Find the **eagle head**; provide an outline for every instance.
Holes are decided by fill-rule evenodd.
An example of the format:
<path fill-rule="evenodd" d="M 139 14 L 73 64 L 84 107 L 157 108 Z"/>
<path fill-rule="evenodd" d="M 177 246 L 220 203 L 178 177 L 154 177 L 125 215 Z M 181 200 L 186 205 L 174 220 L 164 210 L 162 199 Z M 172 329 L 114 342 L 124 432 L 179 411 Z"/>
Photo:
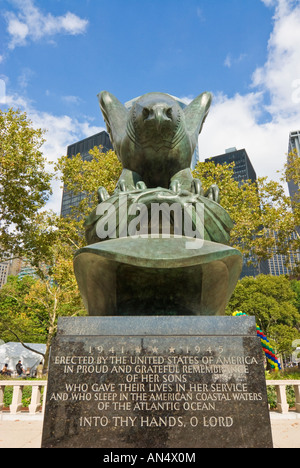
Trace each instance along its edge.
<path fill-rule="evenodd" d="M 167 94 L 159 93 L 149 93 L 142 96 L 135 101 L 130 112 L 131 116 L 128 120 L 128 135 L 138 143 L 143 146 L 148 144 L 158 146 L 162 145 L 171 147 L 183 121 L 182 116 L 182 110 L 176 100 Z"/>

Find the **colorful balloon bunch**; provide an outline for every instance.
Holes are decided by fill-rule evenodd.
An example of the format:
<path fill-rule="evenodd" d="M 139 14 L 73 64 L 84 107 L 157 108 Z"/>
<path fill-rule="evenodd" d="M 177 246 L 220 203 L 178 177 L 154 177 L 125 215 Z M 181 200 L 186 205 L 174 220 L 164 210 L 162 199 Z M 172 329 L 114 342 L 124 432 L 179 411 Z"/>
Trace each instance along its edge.
<path fill-rule="evenodd" d="M 281 366 L 278 359 L 274 353 L 274 351 L 270 344 L 268 339 L 267 338 L 258 326 L 259 325 L 256 325 L 257 333 L 261 340 L 262 348 L 265 354 L 266 358 L 270 365 L 275 371 L 279 371 L 281 368 Z M 236 316 L 246 316 L 248 315 L 240 311 L 236 311 L 231 315 Z"/>

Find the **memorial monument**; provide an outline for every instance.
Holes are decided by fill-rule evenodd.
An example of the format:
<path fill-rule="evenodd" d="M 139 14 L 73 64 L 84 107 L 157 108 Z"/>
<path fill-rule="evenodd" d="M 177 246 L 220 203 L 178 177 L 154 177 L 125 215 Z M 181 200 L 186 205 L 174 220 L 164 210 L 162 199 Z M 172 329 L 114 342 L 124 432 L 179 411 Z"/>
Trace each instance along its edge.
<path fill-rule="evenodd" d="M 272 443 L 261 349 L 253 317 L 224 317 L 225 308 L 237 283 L 242 267 L 241 252 L 228 246 L 232 222 L 227 212 L 219 205 L 219 188 L 213 184 L 205 194 L 200 180 L 193 178 L 190 169 L 191 158 L 210 107 L 212 97 L 210 93 L 202 93 L 183 110 L 172 96 L 162 93 L 149 93 L 136 99 L 130 111 L 113 95 L 105 91 L 99 94 L 100 105 L 115 151 L 123 166 L 123 170 L 112 197 L 101 186 L 98 191 L 99 203 L 85 222 L 87 246 L 77 252 L 74 259 L 74 269 L 79 288 L 89 317 L 61 318 L 57 337 L 52 349 L 42 445 L 47 447 L 157 448 L 244 447 L 271 447 Z"/>

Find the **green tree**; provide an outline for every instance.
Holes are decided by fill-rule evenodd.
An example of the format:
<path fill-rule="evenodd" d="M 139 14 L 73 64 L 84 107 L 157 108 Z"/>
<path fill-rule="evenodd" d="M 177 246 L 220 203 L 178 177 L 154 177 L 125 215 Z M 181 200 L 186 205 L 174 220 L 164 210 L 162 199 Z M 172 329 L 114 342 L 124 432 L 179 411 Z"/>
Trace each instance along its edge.
<path fill-rule="evenodd" d="M 201 180 L 205 191 L 211 184 L 218 184 L 220 191 L 220 203 L 229 213 L 234 223 L 234 227 L 231 233 L 230 244 L 240 250 L 246 258 L 255 258 L 257 262 L 269 258 L 277 254 L 287 254 L 292 250 L 300 249 L 299 238 L 286 242 L 296 233 L 296 227 L 300 224 L 299 211 L 291 210 L 291 200 L 286 194 L 285 188 L 281 183 L 272 181 L 266 177 L 258 178 L 256 182 L 246 181 L 241 185 L 234 179 L 234 163 L 221 165 L 212 161 L 198 163 L 193 175 Z M 276 232 L 276 239 L 273 233 Z"/>
<path fill-rule="evenodd" d="M 67 316 L 72 317 L 80 315 L 86 315 L 75 277 L 73 273 L 73 265 L 72 260 L 61 255 L 57 251 L 55 263 L 51 270 L 46 267 L 43 279 L 38 279 L 32 286 L 25 299 L 29 311 L 33 311 L 44 310 L 44 322 L 46 341 L 46 350 L 44 358 L 44 369 L 48 367 L 49 354 L 53 338 L 55 337 L 57 330 L 57 321 L 60 316 Z"/>
<path fill-rule="evenodd" d="M 5 258 L 7 254 L 24 259 L 28 264 L 35 267 L 37 279 L 27 278 L 21 281 L 16 278 L 10 280 L 0 291 L 0 328 L 3 339 L 18 340 L 22 342 L 47 342 L 47 353 L 54 335 L 58 315 L 82 313 L 83 307 L 72 269 L 72 260 L 75 248 L 73 236 L 76 226 L 64 224 L 56 214 L 43 209 L 51 193 L 51 181 L 53 176 L 46 169 L 47 162 L 41 151 L 44 140 L 42 129 L 34 129 L 26 114 L 18 110 L 9 109 L 7 112 L 0 111 L 0 188 L 1 192 L 0 205 L 0 259 Z"/>
<path fill-rule="evenodd" d="M 291 281 L 291 286 L 296 296 L 295 299 L 295 304 L 300 314 L 300 281 L 294 280 Z"/>
<path fill-rule="evenodd" d="M 76 217 L 83 218 L 88 215 L 92 207 L 96 206 L 98 202 L 97 195 L 98 188 L 102 186 L 105 187 L 109 194 L 113 193 L 122 170 L 122 166 L 117 157 L 114 151 L 110 150 L 104 154 L 102 151 L 102 146 L 92 148 L 88 153 L 92 156 L 92 160 L 83 160 L 80 153 L 71 158 L 64 156 L 59 159 L 55 169 L 61 174 L 60 176 L 65 188 L 72 192 L 74 195 L 85 194 L 85 198 L 80 202 L 79 206 L 73 209 L 72 218 Z"/>
<path fill-rule="evenodd" d="M 33 343 L 38 342 L 45 342 L 46 337 L 45 328 L 43 324 L 44 316 L 41 310 L 35 311 L 33 315 L 26 302 L 26 298 L 37 279 L 28 276 L 21 280 L 16 277 L 10 276 L 6 284 L 0 289 L 0 332 L 1 338 L 5 341 L 12 341 L 29 342 Z"/>
<path fill-rule="evenodd" d="M 72 269 L 72 261 L 57 253 L 55 264 L 51 269 L 44 265 L 43 278 L 38 277 L 38 268 L 36 278 L 27 276 L 22 279 L 15 277 L 9 277 L 9 281 L 0 291 L 0 328 L 1 338 L 5 341 L 19 341 L 26 347 L 25 343 L 46 343 L 46 351 L 44 355 L 44 368 L 47 368 L 51 344 L 57 330 L 57 320 L 59 316 L 74 316 L 86 314 Z M 40 353 L 31 347 L 32 351 Z"/>
<path fill-rule="evenodd" d="M 300 337 L 300 314 L 296 306 L 296 295 L 289 280 L 284 276 L 260 275 L 256 277 L 245 277 L 239 281 L 226 309 L 226 314 L 231 316 L 234 311 L 238 310 L 255 317 L 257 324 L 265 334 L 278 353 L 292 353 L 292 341 Z"/>
<path fill-rule="evenodd" d="M 288 154 L 287 158 L 287 162 L 284 167 L 284 175 L 283 180 L 289 181 L 293 181 L 295 185 L 297 185 L 300 189 L 300 158 L 298 153 L 296 149 L 294 149 Z M 298 193 L 298 201 L 299 199 L 300 193 Z"/>
<path fill-rule="evenodd" d="M 51 192 L 50 182 L 52 176 L 46 169 L 46 161 L 41 151 L 44 141 L 42 129 L 34 129 L 26 114 L 18 110 L 9 109 L 8 111 L 0 111 L 0 188 L 1 192 L 0 203 L 0 261 L 4 251 L 19 257 L 24 253 L 24 242 L 34 228 L 35 218 L 38 212 L 45 204 Z"/>

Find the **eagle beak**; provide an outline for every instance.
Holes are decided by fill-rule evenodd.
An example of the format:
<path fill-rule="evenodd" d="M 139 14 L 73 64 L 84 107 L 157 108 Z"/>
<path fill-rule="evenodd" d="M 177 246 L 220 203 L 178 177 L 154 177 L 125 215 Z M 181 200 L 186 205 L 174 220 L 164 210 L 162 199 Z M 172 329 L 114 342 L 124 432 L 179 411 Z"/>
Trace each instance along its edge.
<path fill-rule="evenodd" d="M 162 125 L 166 119 L 162 108 L 157 108 L 155 111 L 155 118 L 156 128 L 159 134 L 161 131 Z"/>

